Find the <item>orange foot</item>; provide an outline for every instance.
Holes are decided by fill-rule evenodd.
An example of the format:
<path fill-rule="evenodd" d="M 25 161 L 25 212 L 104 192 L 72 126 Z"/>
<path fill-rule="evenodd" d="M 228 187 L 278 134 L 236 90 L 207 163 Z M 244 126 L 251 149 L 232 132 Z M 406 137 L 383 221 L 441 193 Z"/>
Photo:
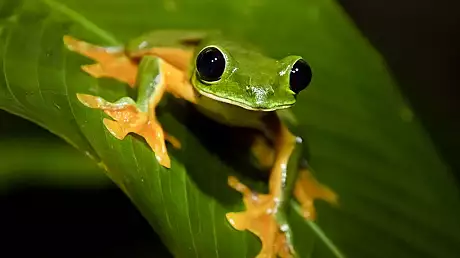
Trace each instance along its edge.
<path fill-rule="evenodd" d="M 234 177 L 229 177 L 229 185 L 236 190 L 243 194 L 243 201 L 246 207 L 246 211 L 227 213 L 226 218 L 234 228 L 238 230 L 248 230 L 257 236 L 261 240 L 262 248 L 256 258 L 269 258 L 280 257 L 285 258 L 292 257 L 293 250 L 292 249 L 287 241 L 285 232 L 283 232 L 275 218 L 277 204 L 274 197 L 269 194 L 258 194 L 251 191 L 248 187 L 241 183 Z"/>
<path fill-rule="evenodd" d="M 169 141 L 175 148 L 180 148 L 180 142 L 175 138 L 165 133 L 156 118 L 153 109 L 148 112 L 143 112 L 139 110 L 135 103 L 131 98 L 125 97 L 114 103 L 108 102 L 100 97 L 83 94 L 77 94 L 78 99 L 85 105 L 91 108 L 101 109 L 114 120 L 104 118 L 103 123 L 112 135 L 121 140 L 129 133 L 133 132 L 143 137 L 155 153 L 156 158 L 161 165 L 170 169 L 171 163 L 165 144 L 165 139 Z"/>
<path fill-rule="evenodd" d="M 235 177 L 229 177 L 228 184 L 237 191 L 243 194 L 243 201 L 247 211 L 227 213 L 227 219 L 234 228 L 241 231 L 246 230 L 250 231 L 258 237 L 262 244 L 262 249 L 256 258 L 270 258 L 278 257 L 287 258 L 293 256 L 294 251 L 286 239 L 286 232 L 282 231 L 283 226 L 278 224 L 275 217 L 277 204 L 273 195 L 267 194 L 258 194 L 252 191 L 246 186 L 238 181 Z M 314 199 L 321 199 L 333 204 L 337 204 L 337 195 L 327 187 L 319 183 L 311 174 L 308 170 L 302 169 L 299 173 L 299 177 L 296 182 L 294 193 L 295 197 L 302 207 L 302 216 L 307 219 L 312 220 L 316 219 L 316 212 L 314 206 Z"/>
<path fill-rule="evenodd" d="M 68 49 L 96 61 L 96 64 L 87 65 L 83 65 L 82 69 L 93 77 L 98 78 L 104 77 L 113 78 L 130 85 L 130 87 L 134 87 L 137 75 L 138 65 L 127 56 L 126 56 L 122 47 L 104 47 L 93 45 L 89 43 L 75 39 L 70 36 L 64 36 L 63 40 Z"/>
<path fill-rule="evenodd" d="M 313 176 L 308 169 L 301 169 L 299 172 L 294 191 L 294 195 L 297 200 L 300 204 L 302 208 L 302 216 L 307 219 L 313 220 L 316 219 L 316 212 L 314 207 L 314 203 L 315 199 L 320 199 L 335 205 L 338 203 L 338 197 L 336 193 L 326 186 L 318 182 Z"/>

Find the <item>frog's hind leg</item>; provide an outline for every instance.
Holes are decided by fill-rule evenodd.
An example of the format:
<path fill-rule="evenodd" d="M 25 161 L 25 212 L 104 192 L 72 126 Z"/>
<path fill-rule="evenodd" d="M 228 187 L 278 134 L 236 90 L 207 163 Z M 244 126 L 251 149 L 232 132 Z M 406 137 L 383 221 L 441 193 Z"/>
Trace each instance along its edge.
<path fill-rule="evenodd" d="M 104 123 L 107 129 L 118 139 L 122 139 L 129 133 L 134 133 L 143 137 L 154 152 L 159 163 L 163 166 L 169 168 L 171 164 L 170 159 L 165 144 L 165 139 L 172 143 L 174 147 L 180 148 L 180 143 L 173 137 L 165 133 L 162 127 L 156 118 L 155 108 L 159 103 L 168 85 L 168 82 L 165 74 L 177 74 L 177 76 L 181 76 L 180 72 L 173 70 L 173 68 L 164 64 L 160 58 L 150 56 L 146 56 L 142 60 L 139 67 L 139 74 L 135 83 L 139 88 L 139 94 L 137 102 L 127 97 L 121 99 L 113 103 L 107 101 L 100 97 L 83 94 L 77 94 L 78 99 L 86 106 L 102 110 L 114 120 L 104 119 Z M 166 71 L 164 69 L 172 69 Z"/>
<path fill-rule="evenodd" d="M 64 36 L 63 40 L 68 49 L 87 57 L 97 62 L 97 63 L 89 65 L 83 65 L 81 69 L 97 79 L 102 77 L 113 78 L 122 82 L 126 83 L 132 87 L 134 87 L 137 75 L 138 65 L 125 54 L 123 47 L 104 47 L 98 46 L 82 41 L 76 39 L 70 36 Z"/>
<path fill-rule="evenodd" d="M 290 210 L 291 199 L 293 195 L 301 205 L 303 216 L 308 219 L 312 219 L 316 216 L 313 204 L 314 199 L 322 199 L 335 204 L 338 198 L 333 191 L 316 181 L 306 168 L 307 166 L 301 163 L 302 159 L 302 139 L 291 134 L 286 126 L 277 122 L 270 125 L 275 131 L 274 146 L 269 146 L 263 138 L 256 138 L 252 147 L 252 152 L 258 159 L 260 163 L 272 166 L 269 182 L 269 194 L 259 194 L 252 191 L 232 176 L 229 180 L 230 186 L 243 194 L 243 199 L 246 209 L 245 211 L 228 213 L 227 218 L 234 228 L 240 230 L 249 230 L 260 238 L 262 245 L 262 249 L 257 257 L 291 257 L 295 255 L 290 225 L 285 217 Z"/>

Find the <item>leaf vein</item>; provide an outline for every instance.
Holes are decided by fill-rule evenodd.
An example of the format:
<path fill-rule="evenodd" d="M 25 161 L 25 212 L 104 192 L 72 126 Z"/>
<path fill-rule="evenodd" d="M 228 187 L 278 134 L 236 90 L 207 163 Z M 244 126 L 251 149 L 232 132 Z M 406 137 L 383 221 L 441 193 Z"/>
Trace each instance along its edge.
<path fill-rule="evenodd" d="M 47 15 L 42 22 L 42 25 L 40 29 L 39 36 L 37 40 L 37 46 L 39 50 L 35 61 L 36 65 L 36 70 L 35 68 L 36 75 L 37 87 L 39 95 L 44 105 L 42 106 L 46 106 L 46 102 L 44 98 L 44 96 L 42 92 L 41 87 L 39 76 L 39 70 L 40 56 L 42 44 L 42 40 L 47 22 L 49 17 L 49 15 Z"/>
<path fill-rule="evenodd" d="M 209 205 L 211 216 L 212 225 L 213 237 L 215 249 L 215 253 L 217 258 L 220 257 L 219 254 L 218 242 L 216 234 L 216 230 L 215 225 L 216 225 L 215 220 L 215 204 L 216 204 L 215 200 L 211 200 Z"/>
<path fill-rule="evenodd" d="M 187 186 L 188 182 L 185 171 L 184 173 L 182 173 L 183 178 L 184 190 L 184 194 L 185 206 L 187 210 L 188 217 L 187 222 L 188 220 L 189 232 L 190 230 L 191 240 L 192 244 L 195 255 L 195 257 L 198 257 L 198 255 L 194 238 L 194 236 L 191 224 L 190 217 L 190 208 L 188 199 L 187 194 Z"/>
<path fill-rule="evenodd" d="M 5 43 L 3 51 L 2 65 L 3 67 L 3 75 L 4 73 L 6 87 L 13 100 L 19 105 L 19 107 L 26 111 L 27 111 L 27 108 L 25 106 L 15 95 L 10 84 L 6 70 L 6 54 L 8 50 L 11 38 L 12 32 L 13 34 L 13 27 L 14 29 L 13 25 L 8 32 L 7 37 L 6 35 Z"/>
<path fill-rule="evenodd" d="M 165 205 L 166 207 L 166 203 L 164 198 L 163 189 L 161 174 L 161 170 L 160 168 L 157 174 L 157 179 L 159 187 L 160 197 L 164 207 Z M 163 209 L 165 214 L 166 219 L 168 226 L 172 232 L 173 228 L 173 227 L 171 223 L 168 211 L 168 209 Z"/>
<path fill-rule="evenodd" d="M 305 221 L 309 226 L 329 249 L 335 257 L 340 258 L 346 258 L 338 248 L 326 235 L 319 226 L 318 226 L 313 222 L 309 220 L 305 220 Z M 291 200 L 291 204 L 298 213 L 301 214 L 302 210 L 299 204 L 297 203 L 293 200 Z"/>

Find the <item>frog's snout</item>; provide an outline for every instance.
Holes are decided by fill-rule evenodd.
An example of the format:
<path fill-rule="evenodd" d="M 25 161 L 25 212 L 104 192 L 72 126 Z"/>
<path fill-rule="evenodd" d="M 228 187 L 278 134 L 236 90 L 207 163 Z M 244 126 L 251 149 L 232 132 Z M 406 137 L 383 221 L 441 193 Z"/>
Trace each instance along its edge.
<path fill-rule="evenodd" d="M 248 87 L 249 91 L 249 95 L 254 99 L 254 104 L 264 106 L 267 102 L 268 101 L 270 96 L 275 94 L 272 88 L 268 86 L 268 87 L 264 85 L 265 86 L 253 85 L 249 85 Z"/>

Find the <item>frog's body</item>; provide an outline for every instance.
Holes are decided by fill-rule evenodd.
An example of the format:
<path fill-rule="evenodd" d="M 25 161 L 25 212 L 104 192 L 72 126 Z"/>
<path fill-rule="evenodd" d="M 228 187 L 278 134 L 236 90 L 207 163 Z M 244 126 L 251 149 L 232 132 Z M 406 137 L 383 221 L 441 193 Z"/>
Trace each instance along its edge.
<path fill-rule="evenodd" d="M 127 48 L 127 52 L 137 56 L 160 46 L 173 46 L 177 49 L 189 50 L 193 55 L 192 60 L 196 59 L 201 50 L 208 46 L 216 46 L 223 51 L 229 67 L 224 71 L 225 78 L 214 84 L 203 85 L 197 77 L 195 64 L 190 65 L 189 62 L 179 63 L 175 60 L 170 60 L 170 63 L 175 63 L 176 67 L 186 68 L 188 64 L 187 76 L 191 81 L 197 97 L 195 105 L 204 114 L 221 123 L 234 126 L 250 127 L 266 131 L 261 119 L 268 115 L 273 115 L 271 111 L 288 108 L 295 103 L 295 94 L 279 86 L 286 81 L 279 82 L 281 73 L 285 73 L 289 66 L 282 67 L 283 63 L 240 45 L 224 38 L 218 33 L 208 33 L 207 35 L 197 32 L 169 31 L 159 31 L 150 33 L 131 42 Z M 167 43 L 160 41 L 161 37 L 168 38 Z M 189 58 L 181 58 L 181 62 Z M 181 44 L 177 42 L 185 42 Z"/>
<path fill-rule="evenodd" d="M 314 180 L 305 168 L 299 168 L 301 156 L 299 155 L 301 140 L 290 133 L 286 126 L 282 123 L 277 111 L 288 108 L 295 104 L 297 94 L 308 85 L 312 72 L 300 56 L 289 56 L 281 60 L 276 60 L 222 38 L 219 34 L 200 32 L 178 31 L 156 31 L 129 42 L 124 48 L 107 48 L 95 46 L 66 36 L 64 40 L 69 49 L 96 60 L 96 64 L 83 66 L 84 70 L 95 77 L 111 77 L 127 83 L 132 87 L 137 87 L 139 92 L 137 102 L 127 97 L 111 104 L 100 97 L 83 94 L 76 95 L 85 106 L 101 109 L 115 120 L 104 119 L 104 123 L 109 131 L 117 138 L 122 139 L 129 133 L 135 133 L 144 137 L 153 150 L 160 164 L 169 169 L 170 162 L 165 143 L 165 139 L 169 141 L 176 147 L 180 147 L 180 143 L 173 137 L 164 132 L 155 115 L 155 108 L 166 91 L 193 104 L 204 114 L 221 123 L 231 126 L 248 127 L 258 129 L 271 144 L 270 148 L 257 139 L 253 142 L 255 155 L 263 163 L 268 163 L 272 166 L 269 184 L 269 193 L 256 195 L 233 177 L 229 178 L 229 184 L 244 195 L 246 211 L 227 214 L 227 219 L 237 230 L 250 230 L 262 240 L 262 249 L 258 257 L 290 257 L 295 254 L 292 243 L 290 226 L 285 217 L 289 201 L 293 193 L 302 206 L 305 218 L 313 218 L 315 214 L 312 202 L 315 198 L 320 198 L 333 202 L 337 201 L 334 193 Z"/>

